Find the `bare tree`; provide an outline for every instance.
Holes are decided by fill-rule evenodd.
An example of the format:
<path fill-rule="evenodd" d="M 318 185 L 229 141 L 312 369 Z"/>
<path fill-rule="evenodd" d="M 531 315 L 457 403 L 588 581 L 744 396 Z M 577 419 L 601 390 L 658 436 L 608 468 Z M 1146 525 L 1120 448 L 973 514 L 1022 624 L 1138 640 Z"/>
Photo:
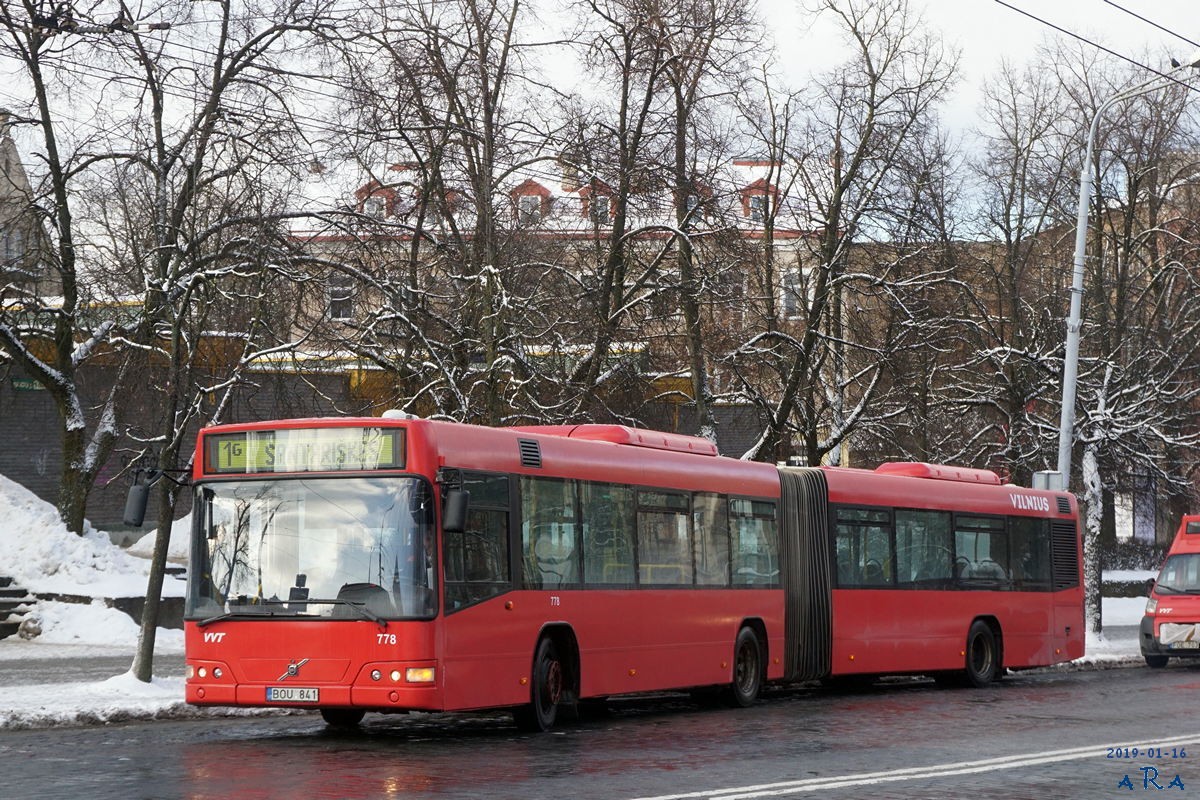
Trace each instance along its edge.
<path fill-rule="evenodd" d="M 763 434 L 746 457 L 783 459 L 794 455 L 793 432 L 800 438 L 799 457 L 814 464 L 838 448 L 871 403 L 880 377 L 879 368 L 854 369 L 847 359 L 844 313 L 851 306 L 845 294 L 859 278 L 850 269 L 850 247 L 869 239 L 891 212 L 888 201 L 900 171 L 910 162 L 904 155 L 921 137 L 953 77 L 955 61 L 935 39 L 921 33 L 918 19 L 903 0 L 881 3 L 838 2 L 830 0 L 821 7 L 839 21 L 856 54 L 849 63 L 818 81 L 804 106 L 804 122 L 791 124 L 794 139 L 787 144 L 785 160 L 794 172 L 791 190 L 797 217 L 810 219 L 813 232 L 800 268 L 807 273 L 801 313 L 791 330 L 770 331 L 752 341 L 744 352 L 767 360 L 776 380 L 750 388 L 752 398 L 766 409 L 768 420 Z"/>

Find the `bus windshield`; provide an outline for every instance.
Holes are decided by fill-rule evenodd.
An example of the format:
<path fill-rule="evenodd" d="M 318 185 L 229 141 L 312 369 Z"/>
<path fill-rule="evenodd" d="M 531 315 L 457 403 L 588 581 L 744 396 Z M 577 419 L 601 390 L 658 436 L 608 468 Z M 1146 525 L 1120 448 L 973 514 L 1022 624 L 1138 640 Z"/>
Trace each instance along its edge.
<path fill-rule="evenodd" d="M 1200 594 L 1200 553 L 1173 554 L 1165 562 L 1155 585 L 1155 590 L 1161 593 Z"/>
<path fill-rule="evenodd" d="M 413 477 L 348 478 L 299 478 L 211 483 L 198 490 L 186 614 L 204 620 L 235 615 L 293 618 L 313 616 L 354 619 L 430 618 L 436 611 L 436 555 L 432 490 L 427 482 Z"/>

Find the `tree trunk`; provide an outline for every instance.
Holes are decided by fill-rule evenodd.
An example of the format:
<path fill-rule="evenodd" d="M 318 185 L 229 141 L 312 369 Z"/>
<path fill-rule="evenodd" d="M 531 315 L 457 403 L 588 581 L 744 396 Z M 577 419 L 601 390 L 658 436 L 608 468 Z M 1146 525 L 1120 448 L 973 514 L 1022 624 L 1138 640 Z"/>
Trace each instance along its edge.
<path fill-rule="evenodd" d="M 1087 630 L 1098 633 L 1102 631 L 1101 590 L 1102 571 L 1101 536 L 1103 509 L 1103 491 L 1095 445 L 1089 443 L 1084 446 L 1081 469 L 1084 492 L 1083 500 L 1084 514 L 1084 565 L 1085 623 Z"/>
<path fill-rule="evenodd" d="M 176 487 L 164 478 L 159 483 L 158 525 L 151 561 L 151 568 L 141 617 L 137 648 L 131 669 L 137 679 L 149 683 L 153 675 L 153 659 L 161 597 L 177 492 Z"/>

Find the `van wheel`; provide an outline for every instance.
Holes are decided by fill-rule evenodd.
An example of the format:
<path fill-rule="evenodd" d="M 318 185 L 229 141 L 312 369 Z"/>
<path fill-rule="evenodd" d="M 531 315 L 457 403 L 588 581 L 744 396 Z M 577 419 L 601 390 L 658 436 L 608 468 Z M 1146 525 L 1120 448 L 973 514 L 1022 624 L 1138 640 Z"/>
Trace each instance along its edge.
<path fill-rule="evenodd" d="M 344 708 L 323 708 L 321 712 L 322 717 L 329 727 L 340 729 L 350 729 L 357 728 L 365 716 L 365 711 L 360 709 Z"/>
<path fill-rule="evenodd" d="M 990 626 L 981 620 L 975 620 L 971 626 L 966 640 L 965 674 L 966 680 L 969 685 L 981 688 L 997 680 L 1000 670 L 1000 657 L 995 635 Z"/>
<path fill-rule="evenodd" d="M 726 692 L 726 698 L 733 705 L 739 707 L 749 707 L 756 701 L 762 687 L 763 667 L 762 649 L 758 637 L 750 627 L 742 627 L 735 641 L 732 681 Z"/>
<path fill-rule="evenodd" d="M 1143 656 L 1148 667 L 1156 669 L 1160 669 L 1166 667 L 1168 660 L 1168 656 L 1160 655 L 1152 655 L 1148 654 Z"/>
<path fill-rule="evenodd" d="M 548 731 L 554 726 L 564 694 L 564 677 L 563 666 L 554 643 L 548 638 L 541 638 L 534 657 L 530 704 L 513 710 L 514 720 L 520 729 L 531 732 Z"/>

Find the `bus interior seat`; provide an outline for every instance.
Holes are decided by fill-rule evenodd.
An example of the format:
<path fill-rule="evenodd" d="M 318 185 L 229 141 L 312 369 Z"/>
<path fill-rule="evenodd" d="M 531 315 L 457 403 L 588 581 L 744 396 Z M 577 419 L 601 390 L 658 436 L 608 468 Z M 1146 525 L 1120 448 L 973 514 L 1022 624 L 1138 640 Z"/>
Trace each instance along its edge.
<path fill-rule="evenodd" d="M 338 590 L 337 599 L 350 601 L 356 604 L 360 604 L 368 610 L 380 616 L 394 616 L 396 612 L 390 596 L 383 587 L 372 583 L 346 583 Z M 332 612 L 332 616 L 338 618 L 352 618 L 360 616 L 352 609 L 343 605 L 336 605 Z"/>

